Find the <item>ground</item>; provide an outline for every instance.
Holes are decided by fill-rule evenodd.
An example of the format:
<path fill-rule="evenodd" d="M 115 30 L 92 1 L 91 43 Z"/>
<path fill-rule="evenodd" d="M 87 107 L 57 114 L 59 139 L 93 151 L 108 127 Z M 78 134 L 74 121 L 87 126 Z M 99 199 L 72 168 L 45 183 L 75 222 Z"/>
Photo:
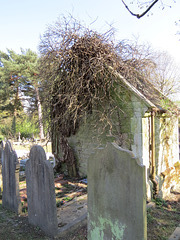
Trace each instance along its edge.
<path fill-rule="evenodd" d="M 161 199 L 157 199 L 155 202 L 156 204 L 155 208 L 151 208 L 147 211 L 148 231 L 148 235 L 147 239 L 150 240 L 164 240 L 168 239 L 175 229 L 180 223 L 180 194 L 173 196 L 173 193 L 170 200 L 165 201 Z"/>
<path fill-rule="evenodd" d="M 155 208 L 150 208 L 147 213 L 148 227 L 148 240 L 164 240 L 168 239 L 180 222 L 180 192 L 175 194 L 171 194 L 171 199 L 165 201 L 161 199 L 157 199 L 155 202 Z M 29 225 L 27 216 L 26 199 L 25 195 L 21 194 L 21 198 L 23 203 L 24 208 L 23 213 L 20 217 L 15 214 L 2 208 L 2 202 L 0 199 L 0 240 L 14 240 L 18 239 L 21 240 L 40 239 L 49 240 L 53 238 L 45 236 L 39 228 Z M 60 182 L 61 180 L 55 180 L 60 184 L 56 188 L 56 197 L 57 207 L 61 207 L 68 202 L 73 200 L 77 195 L 81 194 L 86 195 L 86 189 L 85 185 L 76 180 L 76 181 L 65 180 L 62 185 Z M 87 240 L 87 231 L 86 227 L 80 226 L 77 230 L 65 236 L 65 237 L 57 238 L 55 239 L 66 240 Z M 25 181 L 20 181 L 20 188 L 24 189 L 25 185 Z"/>
<path fill-rule="evenodd" d="M 0 198 L 0 240 L 25 240 L 23 239 L 31 240 L 35 239 L 40 240 L 51 240 L 52 238 L 45 236 L 43 232 L 37 227 L 32 227 L 28 222 L 27 211 L 26 183 L 21 175 L 20 177 L 20 188 L 21 200 L 23 208 L 23 213 L 19 216 L 16 214 L 2 208 L 2 201 Z M 175 192 L 170 195 L 170 198 L 165 201 L 161 199 L 156 199 L 155 204 L 155 208 L 151 208 L 147 211 L 148 229 L 148 240 L 168 240 L 168 239 L 180 222 L 180 192 Z M 62 175 L 55 177 L 56 204 L 58 209 L 65 206 L 70 203 L 76 198 L 87 195 L 87 185 L 82 183 L 80 180 L 65 179 Z M 87 240 L 87 227 L 81 226 L 76 230 L 63 237 L 56 239 L 63 240 Z M 45 149 L 47 152 L 51 152 L 51 149 Z M 23 147 L 16 146 L 21 149 Z"/>

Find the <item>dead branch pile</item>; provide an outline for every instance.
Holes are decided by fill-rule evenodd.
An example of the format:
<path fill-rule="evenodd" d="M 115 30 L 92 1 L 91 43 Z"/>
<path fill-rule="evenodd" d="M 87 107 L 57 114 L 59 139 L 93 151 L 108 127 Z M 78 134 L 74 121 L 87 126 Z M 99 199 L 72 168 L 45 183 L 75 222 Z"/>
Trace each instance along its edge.
<path fill-rule="evenodd" d="M 108 32 L 104 34 L 99 34 L 84 27 L 78 22 L 72 18 L 68 19 L 64 17 L 63 21 L 57 22 L 54 26 L 50 26 L 44 35 L 40 44 L 41 60 L 41 75 L 44 80 L 44 101 L 46 109 L 49 109 L 47 116 L 49 117 L 54 130 L 67 137 L 75 133 L 79 126 L 84 114 L 92 113 L 93 109 L 98 110 L 99 120 L 104 122 L 104 124 L 111 126 L 111 122 L 109 119 L 106 106 L 109 102 L 111 105 L 111 112 L 115 107 L 113 95 L 114 88 L 116 81 L 112 71 L 109 70 L 110 65 L 113 70 L 121 73 L 126 79 L 130 79 L 143 87 L 141 80 L 145 74 L 145 66 L 150 62 L 145 58 L 137 59 L 134 51 L 134 56 L 132 56 L 132 50 L 129 45 L 122 42 L 117 45 L 112 41 L 113 31 L 112 29 Z"/>

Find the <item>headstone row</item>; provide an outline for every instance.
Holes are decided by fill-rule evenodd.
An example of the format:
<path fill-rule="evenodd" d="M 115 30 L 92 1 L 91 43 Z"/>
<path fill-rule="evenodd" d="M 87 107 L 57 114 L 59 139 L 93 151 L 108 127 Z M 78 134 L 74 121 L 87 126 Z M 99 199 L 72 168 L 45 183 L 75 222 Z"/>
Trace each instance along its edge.
<path fill-rule="evenodd" d="M 53 168 L 50 162 L 46 160 L 46 155 L 44 149 L 40 146 L 35 145 L 31 148 L 30 153 L 29 159 L 26 164 L 25 170 L 26 174 L 27 195 L 28 209 L 28 215 L 29 223 L 36 226 L 40 227 L 47 235 L 54 236 L 57 234 L 58 225 L 57 220 L 56 203 L 55 194 L 54 179 Z M 21 204 L 19 190 L 19 164 L 16 152 L 13 149 L 11 143 L 7 141 L 4 150 L 2 143 L 1 150 L 1 155 L 3 155 L 2 167 L 3 185 L 2 203 L 3 207 L 8 209 L 19 214 L 21 211 Z"/>
<path fill-rule="evenodd" d="M 132 155 L 130 151 L 120 149 L 117 145 L 113 145 L 109 143 L 106 148 L 97 150 L 92 159 L 89 159 L 88 168 L 88 239 L 91 240 L 103 239 L 107 240 L 111 239 L 124 240 L 122 239 L 133 240 L 147 240 L 146 213 L 145 169 L 137 163 L 137 161 Z M 25 167 L 27 190 L 28 212 L 28 218 L 31 225 L 39 226 L 48 236 L 56 236 L 58 232 L 54 179 L 53 168 L 50 162 L 46 160 L 46 155 L 44 149 L 40 146 L 36 145 L 31 148 L 29 158 Z M 3 151 L 2 171 L 3 179 L 3 189 L 2 200 L 3 206 L 18 213 L 21 211 L 21 206 L 19 192 L 19 165 L 16 153 L 12 148 L 11 144 L 8 140 Z"/>

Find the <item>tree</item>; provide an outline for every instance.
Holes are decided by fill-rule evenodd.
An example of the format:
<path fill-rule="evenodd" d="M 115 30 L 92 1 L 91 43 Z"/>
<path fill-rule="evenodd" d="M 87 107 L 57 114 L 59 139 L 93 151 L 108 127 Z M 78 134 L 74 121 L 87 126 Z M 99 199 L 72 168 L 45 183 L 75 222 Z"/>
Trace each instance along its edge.
<path fill-rule="evenodd" d="M 40 136 L 41 139 L 44 138 L 43 130 L 42 117 L 42 112 L 40 98 L 39 93 L 38 70 L 38 59 L 37 54 L 29 50 L 23 51 L 25 50 L 21 49 L 21 54 L 16 54 L 13 50 L 8 50 L 8 53 L 0 52 L 0 80 L 2 87 L 0 94 L 1 94 L 1 105 L 4 105 L 3 109 L 9 110 L 13 115 L 13 121 L 12 125 L 14 134 L 15 137 L 16 129 L 16 120 L 18 111 L 23 109 L 25 101 L 30 98 L 32 103 L 36 101 L 38 109 L 39 122 Z"/>
<path fill-rule="evenodd" d="M 178 66 L 176 64 L 173 58 L 166 52 L 158 52 L 153 54 L 152 60 L 155 64 L 154 71 L 151 72 L 150 76 L 150 80 L 164 95 L 168 97 L 172 97 L 180 91 L 180 70 Z"/>
<path fill-rule="evenodd" d="M 30 50 L 27 50 L 23 56 L 25 58 L 24 65 L 25 63 L 25 68 L 23 72 L 23 74 L 30 82 L 30 86 L 27 90 L 29 96 L 31 92 L 31 101 L 32 103 L 33 95 L 35 92 L 36 107 L 37 105 L 38 113 L 38 118 L 40 135 L 40 139 L 44 139 L 43 121 L 42 106 L 40 99 L 40 95 L 39 90 L 40 81 L 38 65 L 38 58 L 37 54 L 29 49 Z"/>
<path fill-rule="evenodd" d="M 178 93 L 180 88 L 179 89 L 180 83 L 180 69 L 176 64 L 174 60 L 167 52 L 163 51 L 155 51 L 150 44 L 146 43 L 139 43 L 139 39 L 134 39 L 133 41 L 125 40 L 120 42 L 118 48 L 124 50 L 120 53 L 123 59 L 134 62 L 134 64 L 137 64 L 137 69 L 142 71 L 145 78 L 150 82 L 162 93 L 167 97 L 173 98 L 173 95 Z"/>
<path fill-rule="evenodd" d="M 21 97 L 22 90 L 22 86 L 23 86 L 29 83 L 27 83 L 27 79 L 23 76 L 22 77 L 22 72 L 24 69 L 24 65 L 21 57 L 13 51 L 9 49 L 7 54 L 2 52 L 0 52 L 0 79 L 2 87 L 1 92 L 1 106 L 4 105 L 3 109 L 5 110 L 5 109 L 9 111 L 13 116 L 12 127 L 14 137 L 16 133 L 16 120 L 17 116 L 22 109 L 22 103 L 20 99 Z"/>

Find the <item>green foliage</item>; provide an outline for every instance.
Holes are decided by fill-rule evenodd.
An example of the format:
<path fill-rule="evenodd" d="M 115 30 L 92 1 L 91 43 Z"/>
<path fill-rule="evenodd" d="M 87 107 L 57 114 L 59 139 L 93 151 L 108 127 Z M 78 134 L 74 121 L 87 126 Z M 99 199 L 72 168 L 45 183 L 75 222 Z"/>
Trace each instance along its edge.
<path fill-rule="evenodd" d="M 0 117 L 0 137 L 2 134 L 2 138 L 6 137 L 7 138 L 18 137 L 18 134 L 20 131 L 21 135 L 21 140 L 22 138 L 22 137 L 27 138 L 31 138 L 34 133 L 34 137 L 35 136 L 39 133 L 39 131 L 37 123 L 37 119 L 32 117 L 27 116 L 24 112 L 21 112 L 19 116 L 18 117 L 17 115 L 16 124 L 12 126 L 13 120 L 10 116 L 6 118 L 1 118 L 1 114 Z M 14 133 L 14 132 L 16 132 L 15 136 Z"/>
<path fill-rule="evenodd" d="M 0 135 L 0 141 L 4 140 L 4 136 L 2 135 Z"/>
<path fill-rule="evenodd" d="M 26 121 L 22 124 L 17 124 L 18 118 L 21 117 L 22 119 L 22 110 L 28 106 L 28 112 L 33 114 L 36 113 L 37 115 L 37 102 L 38 100 L 38 107 L 40 104 L 39 89 L 39 79 L 38 62 L 38 58 L 37 54 L 29 49 L 25 51 L 22 48 L 20 54 L 16 53 L 12 50 L 7 49 L 7 53 L 0 51 L 0 125 L 2 119 L 7 118 L 11 119 L 11 123 L 8 122 L 8 126 L 5 121 L 4 127 L 0 127 L 3 135 L 16 137 L 17 131 L 22 132 L 22 136 L 26 137 L 30 137 L 32 133 L 36 134 L 37 132 L 36 126 L 32 125 Z M 26 104 L 27 98 L 29 105 Z M 27 128 L 30 127 L 30 129 Z"/>
<path fill-rule="evenodd" d="M 166 201 L 161 198 L 155 198 L 157 199 L 153 200 L 156 204 L 156 205 L 160 207 L 164 206 L 167 207 L 167 205 Z"/>
<path fill-rule="evenodd" d="M 5 118 L 1 117 L 1 113 L 0 115 L 0 133 L 3 137 L 10 138 L 12 137 L 12 118 L 10 117 Z"/>
<path fill-rule="evenodd" d="M 31 120 L 33 119 L 28 119 L 28 117 L 26 117 L 21 120 L 22 121 L 17 122 L 16 127 L 16 132 L 21 134 L 21 140 L 22 138 L 22 137 L 27 138 L 31 138 L 33 134 L 35 137 L 38 133 L 38 128 L 36 123 Z"/>
<path fill-rule="evenodd" d="M 155 221 L 155 219 L 152 215 L 151 213 L 151 209 L 148 209 L 147 214 L 147 223 L 151 223 Z"/>

